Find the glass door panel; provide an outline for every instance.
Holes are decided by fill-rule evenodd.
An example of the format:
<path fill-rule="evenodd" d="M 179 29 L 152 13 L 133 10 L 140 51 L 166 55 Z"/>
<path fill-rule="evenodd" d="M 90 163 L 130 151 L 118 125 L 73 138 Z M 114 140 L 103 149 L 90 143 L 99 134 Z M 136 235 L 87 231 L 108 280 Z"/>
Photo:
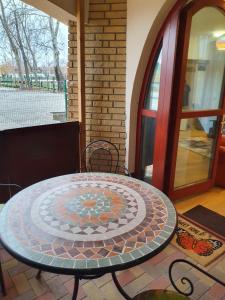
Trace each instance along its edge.
<path fill-rule="evenodd" d="M 176 169 L 174 187 L 176 189 L 196 183 L 199 183 L 211 178 L 212 164 L 214 156 L 216 142 L 217 138 L 218 118 L 209 116 L 211 117 L 206 117 L 183 119 L 181 121 L 179 136 L 178 148 L 176 164 Z"/>
<path fill-rule="evenodd" d="M 182 67 L 179 68 L 183 72 L 180 84 L 179 103 L 181 103 L 181 110 L 178 112 L 176 124 L 176 135 L 178 139 L 177 153 L 173 160 L 174 168 L 174 178 L 171 187 L 172 193 L 182 196 L 188 195 L 192 192 L 200 191 L 211 187 L 214 183 L 215 171 L 215 161 L 220 122 L 223 114 L 224 98 L 223 100 L 225 78 L 224 74 L 225 68 L 225 51 L 220 50 L 221 43 L 217 43 L 225 34 L 225 16 L 223 11 L 215 7 L 206 6 L 200 9 L 193 15 L 186 19 L 188 26 L 185 34 L 190 38 L 186 47 L 187 51 L 183 47 Z"/>
<path fill-rule="evenodd" d="M 225 53 L 222 49 L 220 40 L 222 40 L 225 35 L 225 18 L 223 12 L 216 8 L 212 7 L 205 7 L 197 12 L 192 18 L 191 28 L 187 61 L 184 89 L 182 103 L 182 110 L 185 111 L 208 110 L 221 108 L 221 93 L 224 77 Z"/>
<path fill-rule="evenodd" d="M 141 179 L 147 182 L 151 182 L 152 178 L 153 170 L 153 156 L 154 150 L 155 132 L 156 118 L 142 117 L 142 131 L 141 152 L 141 158 L 140 162 L 141 168 Z"/>

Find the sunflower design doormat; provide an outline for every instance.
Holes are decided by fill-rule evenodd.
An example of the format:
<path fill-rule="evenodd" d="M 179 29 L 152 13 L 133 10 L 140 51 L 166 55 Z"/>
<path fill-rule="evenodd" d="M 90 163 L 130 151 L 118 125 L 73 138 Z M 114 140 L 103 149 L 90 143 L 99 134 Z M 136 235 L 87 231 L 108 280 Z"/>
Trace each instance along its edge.
<path fill-rule="evenodd" d="M 195 225 L 180 216 L 178 218 L 178 223 L 177 227 L 176 232 L 171 243 L 184 253 L 192 258 L 200 264 L 204 266 L 207 266 L 225 252 L 225 242 L 222 240 L 212 235 L 203 229 Z"/>

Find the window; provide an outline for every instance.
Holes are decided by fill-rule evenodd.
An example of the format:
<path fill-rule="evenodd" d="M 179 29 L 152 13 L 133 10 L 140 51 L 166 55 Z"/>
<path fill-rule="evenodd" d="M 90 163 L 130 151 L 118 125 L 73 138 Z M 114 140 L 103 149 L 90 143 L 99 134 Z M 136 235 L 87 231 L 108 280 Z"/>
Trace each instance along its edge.
<path fill-rule="evenodd" d="M 160 82 L 161 67 L 162 57 L 162 51 L 161 49 L 157 59 L 150 82 L 149 83 L 148 92 L 147 90 L 144 106 L 145 109 L 157 111 L 158 107 L 159 96 Z"/>
<path fill-rule="evenodd" d="M 152 70 L 151 70 L 145 95 L 143 108 L 141 112 L 141 137 L 139 163 L 139 177 L 145 181 L 150 182 L 152 181 L 153 169 L 154 147 L 155 142 L 156 120 L 157 113 L 159 100 L 160 82 L 161 67 L 162 57 L 162 50 L 160 46 L 160 50 L 157 53 L 155 59 Z"/>
<path fill-rule="evenodd" d="M 62 121 L 66 121 L 67 103 L 67 83 L 66 79 L 67 75 L 68 27 L 56 20 L 19 0 L 13 1 L 3 1 L 0 10 L 0 14 L 3 16 L 1 22 L 3 25 L 1 29 L 0 54 L 0 97 L 1 101 L 0 112 L 0 130 L 10 129 L 55 123 Z"/>

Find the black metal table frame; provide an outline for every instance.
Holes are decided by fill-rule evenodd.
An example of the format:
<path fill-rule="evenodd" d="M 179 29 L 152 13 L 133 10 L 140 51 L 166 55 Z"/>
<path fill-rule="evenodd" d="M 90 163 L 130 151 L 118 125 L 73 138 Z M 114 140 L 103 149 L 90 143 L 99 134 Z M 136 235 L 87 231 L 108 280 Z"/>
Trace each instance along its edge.
<path fill-rule="evenodd" d="M 1 261 L 0 262 L 0 283 L 2 291 L 2 293 L 5 297 L 6 293 L 6 290 L 4 282 L 3 274 L 2 270 Z"/>
<path fill-rule="evenodd" d="M 145 262 L 159 253 L 169 244 L 175 233 L 176 225 L 171 235 L 161 246 L 154 250 L 150 253 L 139 258 L 134 261 L 122 264 L 123 265 L 118 265 L 107 267 L 102 268 L 103 270 L 98 269 L 98 270 L 89 271 L 89 274 L 85 274 L 89 270 L 84 270 L 79 273 L 78 274 L 78 270 L 75 274 L 74 270 L 69 269 L 69 270 L 64 269 L 63 271 L 59 268 L 42 264 L 37 262 L 32 261 L 20 255 L 14 250 L 9 247 L 0 239 L 3 246 L 14 258 L 27 265 L 31 267 L 35 268 L 39 270 L 35 278 L 40 278 L 42 271 L 63 275 L 73 275 L 75 280 L 73 293 L 72 300 L 76 300 L 78 294 L 79 286 L 79 281 L 83 279 L 96 279 L 110 273 L 115 284 L 118 290 L 125 299 L 130 300 L 132 299 L 123 289 L 118 280 L 116 276 L 116 272 L 126 270 L 133 267 Z M 3 294 L 6 293 L 5 287 L 3 281 Z M 0 276 L 2 275 L 0 271 Z"/>
<path fill-rule="evenodd" d="M 42 271 L 45 271 L 58 274 L 70 275 L 74 276 L 74 281 L 75 279 L 72 300 L 76 300 L 77 298 L 79 288 L 79 284 L 80 280 L 90 280 L 99 278 L 107 274 L 111 274 L 113 282 L 114 282 L 116 287 L 123 297 L 127 300 L 132 300 L 132 299 L 124 290 L 117 279 L 116 272 L 126 270 L 133 267 L 145 262 L 159 253 L 169 244 L 175 233 L 176 227 L 175 227 L 169 239 L 166 240 L 164 244 L 163 244 L 158 248 L 153 251 L 149 254 L 142 257 L 132 262 L 125 263 L 122 267 L 120 266 L 115 266 L 105 267 L 103 271 L 100 271 L 100 268 L 97 273 L 91 272 L 93 274 L 76 274 L 69 272 L 57 272 L 57 270 L 47 266 L 43 267 L 36 263 L 34 264 L 28 260 L 20 257 L 19 260 L 32 267 L 39 268 L 39 270 L 36 276 L 37 279 L 39 279 L 41 275 Z M 15 252 L 13 256 L 15 257 L 16 256 Z M 9 251 L 10 252 L 13 250 Z"/>
<path fill-rule="evenodd" d="M 192 295 L 194 291 L 194 286 L 191 280 L 185 276 L 184 275 L 181 279 L 181 282 L 183 286 L 189 285 L 189 291 L 183 291 L 179 288 L 178 287 L 173 279 L 172 272 L 173 266 L 179 263 L 182 263 L 187 264 L 196 269 L 201 273 L 210 278 L 224 287 L 225 287 L 225 282 L 222 281 L 217 278 L 204 270 L 193 263 L 187 260 L 183 259 L 177 259 L 172 262 L 169 267 L 169 277 L 172 284 L 176 291 L 183 295 L 188 296 Z"/>
<path fill-rule="evenodd" d="M 82 276 L 75 275 L 74 278 L 75 282 L 74 283 L 74 288 L 73 293 L 72 300 L 76 300 L 77 298 L 79 288 L 79 284 L 80 280 L 90 280 L 99 278 L 109 273 L 107 272 L 108 273 L 104 273 L 96 275 L 80 275 Z M 124 291 L 119 282 L 116 276 L 116 273 L 114 272 L 111 273 L 112 277 L 112 278 L 117 288 L 124 298 L 128 300 L 132 300 L 132 298 Z M 36 276 L 37 279 L 40 279 L 42 270 L 39 270 Z"/>

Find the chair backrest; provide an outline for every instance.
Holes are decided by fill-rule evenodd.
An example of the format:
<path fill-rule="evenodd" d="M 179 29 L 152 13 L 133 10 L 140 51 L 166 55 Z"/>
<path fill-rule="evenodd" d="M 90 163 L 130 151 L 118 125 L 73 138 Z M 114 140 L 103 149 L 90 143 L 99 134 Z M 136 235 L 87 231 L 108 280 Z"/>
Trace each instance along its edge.
<path fill-rule="evenodd" d="M 104 140 L 97 140 L 88 144 L 84 150 L 82 154 L 82 160 L 85 167 L 85 171 L 88 172 L 104 172 L 117 173 L 119 161 L 119 152 L 117 147 L 112 143 L 108 141 Z"/>
<path fill-rule="evenodd" d="M 132 175 L 129 171 L 128 168 L 127 168 L 124 166 L 118 166 L 117 170 L 117 174 L 126 175 L 124 176 L 132 177 Z"/>

